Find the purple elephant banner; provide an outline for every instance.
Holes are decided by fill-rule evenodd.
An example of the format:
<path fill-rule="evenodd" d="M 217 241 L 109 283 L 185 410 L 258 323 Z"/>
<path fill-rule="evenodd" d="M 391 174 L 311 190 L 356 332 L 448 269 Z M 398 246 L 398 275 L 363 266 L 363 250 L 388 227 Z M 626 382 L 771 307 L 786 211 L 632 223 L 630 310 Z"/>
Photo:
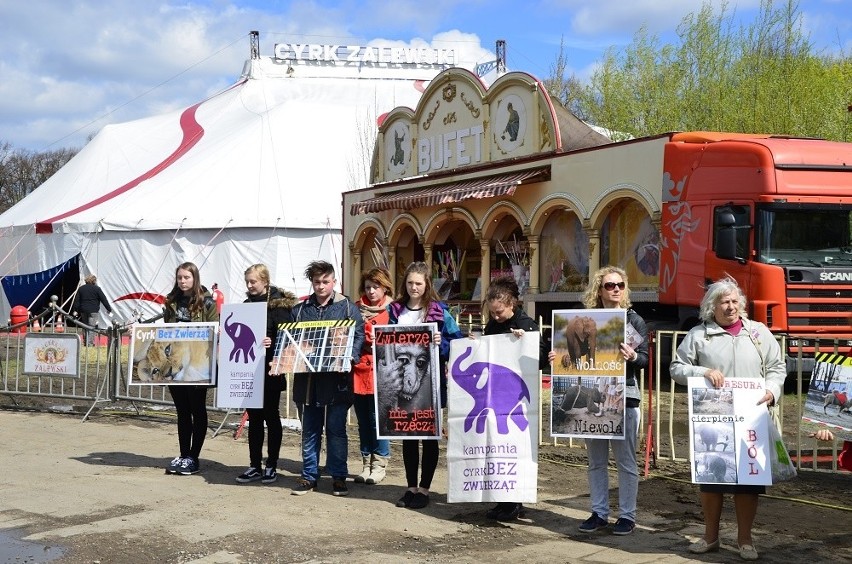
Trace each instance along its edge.
<path fill-rule="evenodd" d="M 555 354 L 552 373 L 551 436 L 564 437 L 624 440 L 626 363 L 619 351 L 619 343 L 637 340 L 635 329 L 629 330 L 626 321 L 626 309 L 574 309 L 576 310 L 554 310 L 552 323 L 553 331 L 552 347 Z"/>
<path fill-rule="evenodd" d="M 527 332 L 520 339 L 511 334 L 504 334 L 452 341 L 448 374 L 448 434 L 447 459 L 449 480 L 448 502 L 537 502 L 537 472 L 540 378 L 538 367 L 539 332 Z"/>
<path fill-rule="evenodd" d="M 433 341 L 433 336 L 437 329 L 437 323 L 423 323 L 408 325 L 377 325 L 373 326 L 374 338 L 374 382 L 378 437 L 385 439 L 404 438 L 441 439 L 440 373 L 439 347 Z"/>
<path fill-rule="evenodd" d="M 221 333 L 218 359 L 219 371 L 219 384 L 217 390 L 217 405 L 221 407 L 242 409 L 263 407 L 265 364 L 266 352 L 262 342 L 266 336 L 267 303 L 263 302 L 250 303 L 224 304 L 220 313 Z"/>

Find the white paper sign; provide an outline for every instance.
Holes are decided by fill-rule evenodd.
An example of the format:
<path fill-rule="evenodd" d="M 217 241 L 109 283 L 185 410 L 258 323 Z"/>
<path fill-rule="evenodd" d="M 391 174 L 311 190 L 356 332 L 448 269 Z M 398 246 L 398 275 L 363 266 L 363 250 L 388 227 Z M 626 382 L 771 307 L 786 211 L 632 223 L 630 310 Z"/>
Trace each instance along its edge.
<path fill-rule="evenodd" d="M 263 403 L 266 353 L 262 343 L 266 336 L 267 314 L 267 305 L 264 301 L 258 303 L 224 304 L 220 313 L 221 331 L 220 345 L 218 354 L 219 382 L 217 390 L 217 405 L 221 407 L 242 409 L 249 408 L 263 408 Z"/>
<path fill-rule="evenodd" d="M 726 378 L 722 388 L 712 388 L 704 377 L 693 377 L 688 379 L 690 442 L 692 457 L 692 483 L 706 483 L 752 485 L 772 485 L 769 451 L 770 445 L 768 430 L 769 416 L 766 404 L 756 405 L 765 394 L 764 381 L 759 378 Z"/>
<path fill-rule="evenodd" d="M 452 340 L 448 372 L 448 435 L 447 458 L 449 479 L 448 502 L 535 502 L 537 494 L 537 459 L 539 388 L 538 356 L 539 352 L 539 332 L 528 332 L 520 339 L 510 334 L 487 336 L 474 339 Z"/>

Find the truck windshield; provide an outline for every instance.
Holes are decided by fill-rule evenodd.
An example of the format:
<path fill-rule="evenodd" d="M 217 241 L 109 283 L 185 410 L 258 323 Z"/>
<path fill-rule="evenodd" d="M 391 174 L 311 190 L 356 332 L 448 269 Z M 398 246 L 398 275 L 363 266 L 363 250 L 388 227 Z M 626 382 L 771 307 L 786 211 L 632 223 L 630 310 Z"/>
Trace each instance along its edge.
<path fill-rule="evenodd" d="M 850 220 L 852 205 L 844 204 L 779 204 L 758 205 L 756 216 L 756 241 L 758 260 L 767 264 L 811 266 L 852 265 L 852 240 L 850 240 Z"/>

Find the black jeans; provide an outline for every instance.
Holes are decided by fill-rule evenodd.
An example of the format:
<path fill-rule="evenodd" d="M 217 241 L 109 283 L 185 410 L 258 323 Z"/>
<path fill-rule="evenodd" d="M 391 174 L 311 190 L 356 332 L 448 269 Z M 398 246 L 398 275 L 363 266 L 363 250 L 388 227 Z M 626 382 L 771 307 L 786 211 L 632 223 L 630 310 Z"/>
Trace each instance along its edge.
<path fill-rule="evenodd" d="M 420 477 L 419 486 L 426 489 L 430 489 L 432 480 L 437 467 L 439 455 L 439 449 L 438 440 L 424 440 L 408 439 L 402 441 L 403 445 L 403 461 L 405 469 L 407 485 L 410 489 L 418 486 L 418 467 L 422 467 L 422 471 Z M 423 443 L 422 462 L 419 459 L 419 445 Z"/>
<path fill-rule="evenodd" d="M 177 424 L 180 453 L 180 457 L 189 457 L 198 460 L 206 435 L 208 424 L 208 418 L 206 405 L 207 387 L 188 385 L 169 385 L 169 389 L 177 412 Z"/>
<path fill-rule="evenodd" d="M 279 407 L 282 389 L 282 382 L 286 376 L 265 376 L 264 389 L 263 409 L 252 408 L 247 409 L 249 426 L 248 437 L 250 460 L 250 466 L 261 469 L 263 443 L 264 439 L 264 422 L 268 431 L 268 456 L 266 462 L 266 467 L 277 468 L 283 433 L 280 417 Z"/>

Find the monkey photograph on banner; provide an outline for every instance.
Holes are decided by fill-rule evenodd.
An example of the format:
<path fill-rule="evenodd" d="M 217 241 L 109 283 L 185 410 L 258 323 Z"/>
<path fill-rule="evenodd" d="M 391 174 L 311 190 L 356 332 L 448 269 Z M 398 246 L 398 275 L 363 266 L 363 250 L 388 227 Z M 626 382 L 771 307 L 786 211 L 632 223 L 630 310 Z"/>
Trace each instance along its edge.
<path fill-rule="evenodd" d="M 726 378 L 722 387 L 713 389 L 704 377 L 689 377 L 688 384 L 689 422 L 692 482 L 699 483 L 758 485 L 772 485 L 769 450 L 771 444 L 768 427 L 770 423 L 768 410 L 764 404 L 756 405 L 765 394 L 762 378 Z"/>
<path fill-rule="evenodd" d="M 533 503 L 537 501 L 539 394 L 539 332 L 527 332 L 520 338 L 508 333 L 452 341 L 448 366 L 448 424 L 447 463 L 449 480 L 447 502 L 504 502 Z"/>
<path fill-rule="evenodd" d="M 624 440 L 626 371 L 627 365 L 619 351 L 619 344 L 628 340 L 625 309 L 576 309 L 552 311 L 552 348 L 555 354 L 552 371 L 551 436 L 565 437 Z"/>
<path fill-rule="evenodd" d="M 223 304 L 220 316 L 221 332 L 218 360 L 217 406 L 221 407 L 242 409 L 263 407 L 266 355 L 262 340 L 266 337 L 267 307 L 266 302 L 248 303 Z"/>
<path fill-rule="evenodd" d="M 441 437 L 441 425 L 439 346 L 432 340 L 437 328 L 436 322 L 407 325 L 375 325 L 373 347 L 377 433 L 379 439 L 410 438 L 437 439 Z"/>

